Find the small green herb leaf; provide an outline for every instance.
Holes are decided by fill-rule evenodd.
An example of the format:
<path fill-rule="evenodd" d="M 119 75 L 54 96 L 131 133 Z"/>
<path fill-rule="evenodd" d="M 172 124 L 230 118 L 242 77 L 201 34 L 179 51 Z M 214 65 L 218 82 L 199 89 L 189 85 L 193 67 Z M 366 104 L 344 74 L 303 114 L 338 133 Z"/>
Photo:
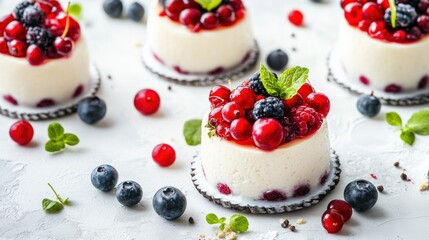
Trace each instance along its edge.
<path fill-rule="evenodd" d="M 387 113 L 386 114 L 386 121 L 389 125 L 396 126 L 400 128 L 402 127 L 402 120 L 400 116 L 400 115 L 395 112 L 389 112 Z"/>
<path fill-rule="evenodd" d="M 68 10 L 70 15 L 74 16 L 75 18 L 79 20 L 81 19 L 82 7 L 80 4 L 76 3 L 70 5 Z"/>
<path fill-rule="evenodd" d="M 222 0 L 195 0 L 200 6 L 208 11 L 210 11 L 212 10 L 221 4 Z"/>
<path fill-rule="evenodd" d="M 64 133 L 64 129 L 60 124 L 56 122 L 52 122 L 48 127 L 48 134 L 49 138 L 54 140 L 58 140 L 62 138 Z"/>
<path fill-rule="evenodd" d="M 53 187 L 49 182 L 48 185 L 53 192 L 56 197 L 58 201 L 65 205 L 67 205 L 69 202 L 69 198 L 63 199 L 59 196 Z"/>
<path fill-rule="evenodd" d="M 64 136 L 64 143 L 70 146 L 74 146 L 78 144 L 79 143 L 79 139 L 76 135 L 69 133 L 65 133 Z"/>
<path fill-rule="evenodd" d="M 391 13 L 391 19 L 390 19 L 392 27 L 395 28 L 396 28 L 396 18 L 397 13 L 396 9 L 395 0 L 389 0 L 389 4 Z"/>
<path fill-rule="evenodd" d="M 42 206 L 43 210 L 44 210 L 49 213 L 53 213 L 61 211 L 64 207 L 62 203 L 48 199 L 46 199 L 46 198 L 42 200 Z"/>
<path fill-rule="evenodd" d="M 185 122 L 183 130 L 183 133 L 186 143 L 191 146 L 196 146 L 200 144 L 201 142 L 201 128 L 202 120 L 200 119 L 195 119 Z"/>
<path fill-rule="evenodd" d="M 274 96 L 278 96 L 279 98 L 282 89 L 280 87 L 278 84 L 278 81 L 274 74 L 270 71 L 262 64 L 260 66 L 260 77 L 263 84 L 269 95 Z"/>
<path fill-rule="evenodd" d="M 249 224 L 248 219 L 244 216 L 240 214 L 235 214 L 231 216 L 229 225 L 230 225 L 231 230 L 232 230 L 237 233 L 243 233 L 247 231 L 249 226 Z"/>
<path fill-rule="evenodd" d="M 223 217 L 219 219 L 220 224 L 221 223 L 225 223 L 226 219 L 227 218 Z"/>
<path fill-rule="evenodd" d="M 212 213 L 210 213 L 206 215 L 206 220 L 208 224 L 215 224 L 220 223 L 219 219 L 216 214 Z"/>
<path fill-rule="evenodd" d="M 223 231 L 225 229 L 226 223 L 221 223 L 219 227 L 220 230 Z"/>
<path fill-rule="evenodd" d="M 415 113 L 414 113 L 408 121 L 406 125 L 407 128 L 411 130 L 415 133 L 421 135 L 429 135 L 429 109 L 424 109 L 420 111 Z"/>
<path fill-rule="evenodd" d="M 403 131 L 400 136 L 401 140 L 405 143 L 411 146 L 412 146 L 415 140 L 415 134 L 413 132 L 409 131 Z"/>
<path fill-rule="evenodd" d="M 60 151 L 65 148 L 64 142 L 60 141 L 50 140 L 45 144 L 45 150 L 48 152 L 56 152 Z"/>

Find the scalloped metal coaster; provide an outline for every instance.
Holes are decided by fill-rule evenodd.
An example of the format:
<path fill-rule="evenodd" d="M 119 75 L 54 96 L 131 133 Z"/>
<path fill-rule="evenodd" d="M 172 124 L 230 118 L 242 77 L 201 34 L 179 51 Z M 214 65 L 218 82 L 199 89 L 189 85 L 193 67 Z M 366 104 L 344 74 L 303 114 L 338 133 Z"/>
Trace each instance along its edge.
<path fill-rule="evenodd" d="M 225 208 L 232 209 L 241 212 L 256 214 L 275 214 L 295 211 L 310 207 L 318 203 L 330 192 L 336 187 L 340 179 L 341 170 L 339 157 L 333 149 L 331 149 L 331 167 L 329 175 L 324 185 L 311 191 L 310 193 L 303 197 L 290 199 L 280 202 L 270 202 L 258 200 L 245 200 L 239 197 L 223 195 L 217 191 L 215 187 L 210 185 L 205 178 L 202 169 L 200 156 L 196 155 L 191 163 L 191 173 L 192 181 L 195 187 L 200 194 L 210 201 Z"/>
<path fill-rule="evenodd" d="M 246 61 L 234 68 L 218 74 L 209 75 L 205 74 L 181 74 L 172 69 L 165 66 L 157 60 L 155 58 L 146 44 L 142 49 L 142 53 L 141 58 L 143 64 L 149 71 L 158 76 L 169 81 L 179 84 L 183 85 L 196 86 L 207 86 L 225 83 L 230 80 L 238 79 L 244 76 L 246 72 L 252 70 L 255 66 L 259 59 L 260 51 L 258 44 L 255 39 L 255 45 Z"/>
<path fill-rule="evenodd" d="M 55 105 L 51 107 L 41 108 L 32 108 L 12 105 L 4 100 L 0 98 L 0 115 L 15 119 L 22 119 L 30 121 L 39 121 L 56 119 L 70 115 L 77 111 L 77 104 L 82 98 L 90 96 L 94 96 L 100 88 L 101 82 L 101 76 L 99 70 L 95 64 L 91 64 L 90 69 L 90 81 L 89 86 L 85 87 L 86 91 L 83 92 L 79 97 L 62 104 Z"/>
<path fill-rule="evenodd" d="M 371 89 L 367 87 L 360 85 L 348 80 L 346 74 L 342 68 L 339 60 L 335 50 L 328 55 L 327 60 L 327 64 L 328 74 L 327 78 L 328 82 L 333 82 L 342 88 L 354 95 L 360 95 L 369 93 Z M 424 89 L 426 90 L 421 90 L 411 93 L 391 94 L 380 91 L 374 90 L 374 95 L 380 99 L 381 103 L 385 105 L 398 106 L 409 106 L 420 105 L 424 104 L 429 103 L 429 89 Z"/>

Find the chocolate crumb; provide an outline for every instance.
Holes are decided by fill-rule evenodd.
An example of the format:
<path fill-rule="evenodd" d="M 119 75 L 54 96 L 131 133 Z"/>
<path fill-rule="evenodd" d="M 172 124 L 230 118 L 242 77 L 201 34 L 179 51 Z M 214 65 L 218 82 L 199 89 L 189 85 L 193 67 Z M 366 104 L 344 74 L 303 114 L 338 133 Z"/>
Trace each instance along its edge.
<path fill-rule="evenodd" d="M 295 52 L 297 51 L 297 48 L 293 47 L 292 46 L 292 51 Z"/>
<path fill-rule="evenodd" d="M 168 87 L 169 92 L 170 91 L 172 90 L 172 86 L 170 84 Z"/>
<path fill-rule="evenodd" d="M 295 36 L 295 33 L 292 33 L 291 36 L 293 38 L 295 38 L 296 34 Z"/>
<path fill-rule="evenodd" d="M 290 231 L 295 232 L 296 230 L 295 226 L 293 225 L 290 226 Z"/>
<path fill-rule="evenodd" d="M 190 217 L 188 220 L 188 221 L 190 224 L 194 224 L 195 223 L 193 217 Z"/>
<path fill-rule="evenodd" d="M 109 73 L 109 75 L 107 75 L 107 77 L 110 81 L 112 78 L 112 77 Z"/>
<path fill-rule="evenodd" d="M 394 165 L 395 167 L 399 167 L 400 166 L 399 162 L 395 162 Z"/>
<path fill-rule="evenodd" d="M 406 174 L 404 173 L 403 172 L 400 176 L 402 180 L 406 181 L 408 178 Z"/>
<path fill-rule="evenodd" d="M 285 219 L 283 223 L 281 225 L 282 228 L 287 228 L 289 225 L 289 220 Z"/>
<path fill-rule="evenodd" d="M 382 185 L 378 185 L 380 186 L 377 186 L 377 188 L 380 193 L 384 191 L 384 187 Z"/>

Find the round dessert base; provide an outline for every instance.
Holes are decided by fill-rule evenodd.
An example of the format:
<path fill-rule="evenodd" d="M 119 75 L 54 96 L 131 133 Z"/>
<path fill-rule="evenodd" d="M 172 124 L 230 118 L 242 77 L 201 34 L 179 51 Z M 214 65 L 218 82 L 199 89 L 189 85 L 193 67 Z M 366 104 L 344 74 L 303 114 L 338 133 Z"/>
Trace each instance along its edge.
<path fill-rule="evenodd" d="M 349 80 L 346 74 L 341 65 L 338 55 L 334 49 L 329 55 L 327 59 L 328 76 L 327 81 L 335 83 L 352 94 L 355 95 L 369 94 L 372 89 L 361 84 L 359 84 Z M 400 106 L 408 106 L 419 105 L 429 103 L 429 88 L 426 89 L 408 93 L 397 93 L 399 94 L 388 93 L 381 91 L 374 90 L 374 95 L 380 99 L 381 103 L 385 105 Z"/>
<path fill-rule="evenodd" d="M 218 192 L 218 190 L 207 182 L 202 169 L 201 160 L 199 155 L 195 156 L 191 164 L 191 174 L 193 183 L 199 193 L 212 202 L 223 207 L 246 213 L 257 214 L 272 214 L 290 212 L 299 210 L 310 207 L 318 203 L 330 192 L 335 188 L 339 181 L 341 171 L 339 158 L 335 151 L 331 149 L 331 167 L 329 175 L 324 185 L 312 190 L 310 193 L 303 197 L 288 199 L 284 201 L 276 202 L 271 202 L 259 200 L 248 200 L 236 196 L 224 195 Z"/>
<path fill-rule="evenodd" d="M 225 71 L 221 73 L 217 74 L 182 74 L 164 65 L 157 60 L 153 55 L 147 45 L 142 48 L 142 61 L 144 66 L 152 73 L 157 75 L 162 78 L 175 83 L 183 85 L 198 86 L 207 86 L 225 83 L 230 80 L 238 79 L 244 76 L 246 72 L 252 70 L 255 66 L 259 59 L 260 50 L 258 45 L 256 41 L 254 47 L 251 51 L 249 56 L 243 63 L 236 67 Z"/>
<path fill-rule="evenodd" d="M 34 108 L 22 106 L 15 106 L 7 102 L 3 99 L 0 99 L 0 114 L 7 117 L 15 119 L 22 119 L 30 121 L 35 121 L 50 120 L 59 118 L 67 116 L 72 114 L 77 111 L 77 103 L 82 99 L 86 97 L 95 95 L 99 89 L 101 84 L 101 76 L 99 71 L 95 64 L 91 64 L 90 69 L 90 81 L 87 86 L 84 87 L 84 92 L 77 97 L 65 103 L 55 105 L 51 107 Z"/>

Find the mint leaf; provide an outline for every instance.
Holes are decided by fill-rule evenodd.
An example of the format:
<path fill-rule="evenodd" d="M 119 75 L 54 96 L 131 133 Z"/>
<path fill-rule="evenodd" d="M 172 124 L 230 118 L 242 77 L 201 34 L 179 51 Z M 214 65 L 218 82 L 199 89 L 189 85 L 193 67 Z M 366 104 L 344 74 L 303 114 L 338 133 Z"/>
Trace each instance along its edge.
<path fill-rule="evenodd" d="M 64 133 L 64 143 L 70 146 L 74 146 L 78 144 L 79 142 L 79 138 L 75 135 L 70 133 L 66 133 L 65 135 Z"/>
<path fill-rule="evenodd" d="M 386 121 L 389 125 L 396 126 L 401 128 L 402 126 L 402 120 L 400 116 L 400 115 L 395 112 L 389 112 L 387 113 L 386 114 Z"/>
<path fill-rule="evenodd" d="M 223 231 L 225 229 L 226 223 L 221 223 L 219 227 L 220 230 Z"/>
<path fill-rule="evenodd" d="M 216 214 L 212 213 L 210 213 L 206 215 L 206 220 L 208 224 L 215 224 L 220 223 L 219 219 Z"/>
<path fill-rule="evenodd" d="M 247 231 L 249 226 L 249 224 L 248 219 L 244 216 L 240 214 L 235 214 L 231 216 L 229 225 L 230 225 L 231 230 L 237 233 L 243 233 Z"/>
<path fill-rule="evenodd" d="M 49 213 L 53 213 L 61 211 L 64 207 L 60 202 L 54 201 L 46 198 L 42 200 L 42 206 L 43 210 L 44 210 Z"/>
<path fill-rule="evenodd" d="M 429 109 L 424 109 L 420 111 L 415 113 L 414 113 L 408 121 L 406 125 L 407 128 L 417 134 L 422 135 L 429 135 Z"/>
<path fill-rule="evenodd" d="M 278 81 L 279 81 L 281 85 L 283 90 L 280 94 L 280 97 L 285 100 L 289 99 L 296 95 L 298 91 L 305 82 L 307 81 L 308 77 L 309 70 L 308 68 L 304 68 L 297 66 L 297 67 L 286 69 L 279 77 Z"/>
<path fill-rule="evenodd" d="M 260 78 L 262 82 L 264 87 L 269 95 L 274 96 L 280 97 L 281 92 L 282 90 L 280 86 L 278 85 L 278 81 L 274 74 L 270 71 L 262 64 L 260 64 Z"/>
<path fill-rule="evenodd" d="M 220 224 L 221 223 L 225 223 L 226 219 L 227 218 L 223 217 L 219 219 Z"/>
<path fill-rule="evenodd" d="M 82 7 L 80 4 L 76 3 L 75 4 L 71 4 L 69 7 L 68 11 L 70 15 L 74 16 L 75 18 L 79 20 L 81 19 Z"/>
<path fill-rule="evenodd" d="M 54 140 L 58 140 L 62 138 L 64 133 L 64 129 L 60 124 L 56 122 L 52 122 L 48 127 L 48 134 L 49 138 Z"/>
<path fill-rule="evenodd" d="M 395 28 L 396 28 L 396 17 L 397 13 L 396 9 L 395 0 L 388 0 L 391 13 L 391 19 L 390 19 L 392 27 Z"/>
<path fill-rule="evenodd" d="M 413 132 L 409 131 L 402 131 L 400 137 L 403 142 L 411 146 L 412 146 L 415 140 L 415 134 Z"/>
<path fill-rule="evenodd" d="M 191 146 L 196 146 L 200 144 L 201 142 L 201 128 L 202 120 L 200 119 L 195 119 L 185 122 L 183 130 L 183 134 L 187 144 Z"/>
<path fill-rule="evenodd" d="M 64 142 L 60 141 L 50 140 L 45 144 L 45 150 L 48 152 L 56 152 L 60 151 L 64 148 L 65 148 Z"/>
<path fill-rule="evenodd" d="M 222 0 L 195 0 L 200 6 L 208 11 L 210 11 L 212 10 L 221 4 Z"/>
<path fill-rule="evenodd" d="M 67 205 L 69 202 L 69 198 L 63 199 L 60 197 L 50 183 L 48 183 L 48 185 L 51 189 L 59 202 L 65 205 Z"/>

